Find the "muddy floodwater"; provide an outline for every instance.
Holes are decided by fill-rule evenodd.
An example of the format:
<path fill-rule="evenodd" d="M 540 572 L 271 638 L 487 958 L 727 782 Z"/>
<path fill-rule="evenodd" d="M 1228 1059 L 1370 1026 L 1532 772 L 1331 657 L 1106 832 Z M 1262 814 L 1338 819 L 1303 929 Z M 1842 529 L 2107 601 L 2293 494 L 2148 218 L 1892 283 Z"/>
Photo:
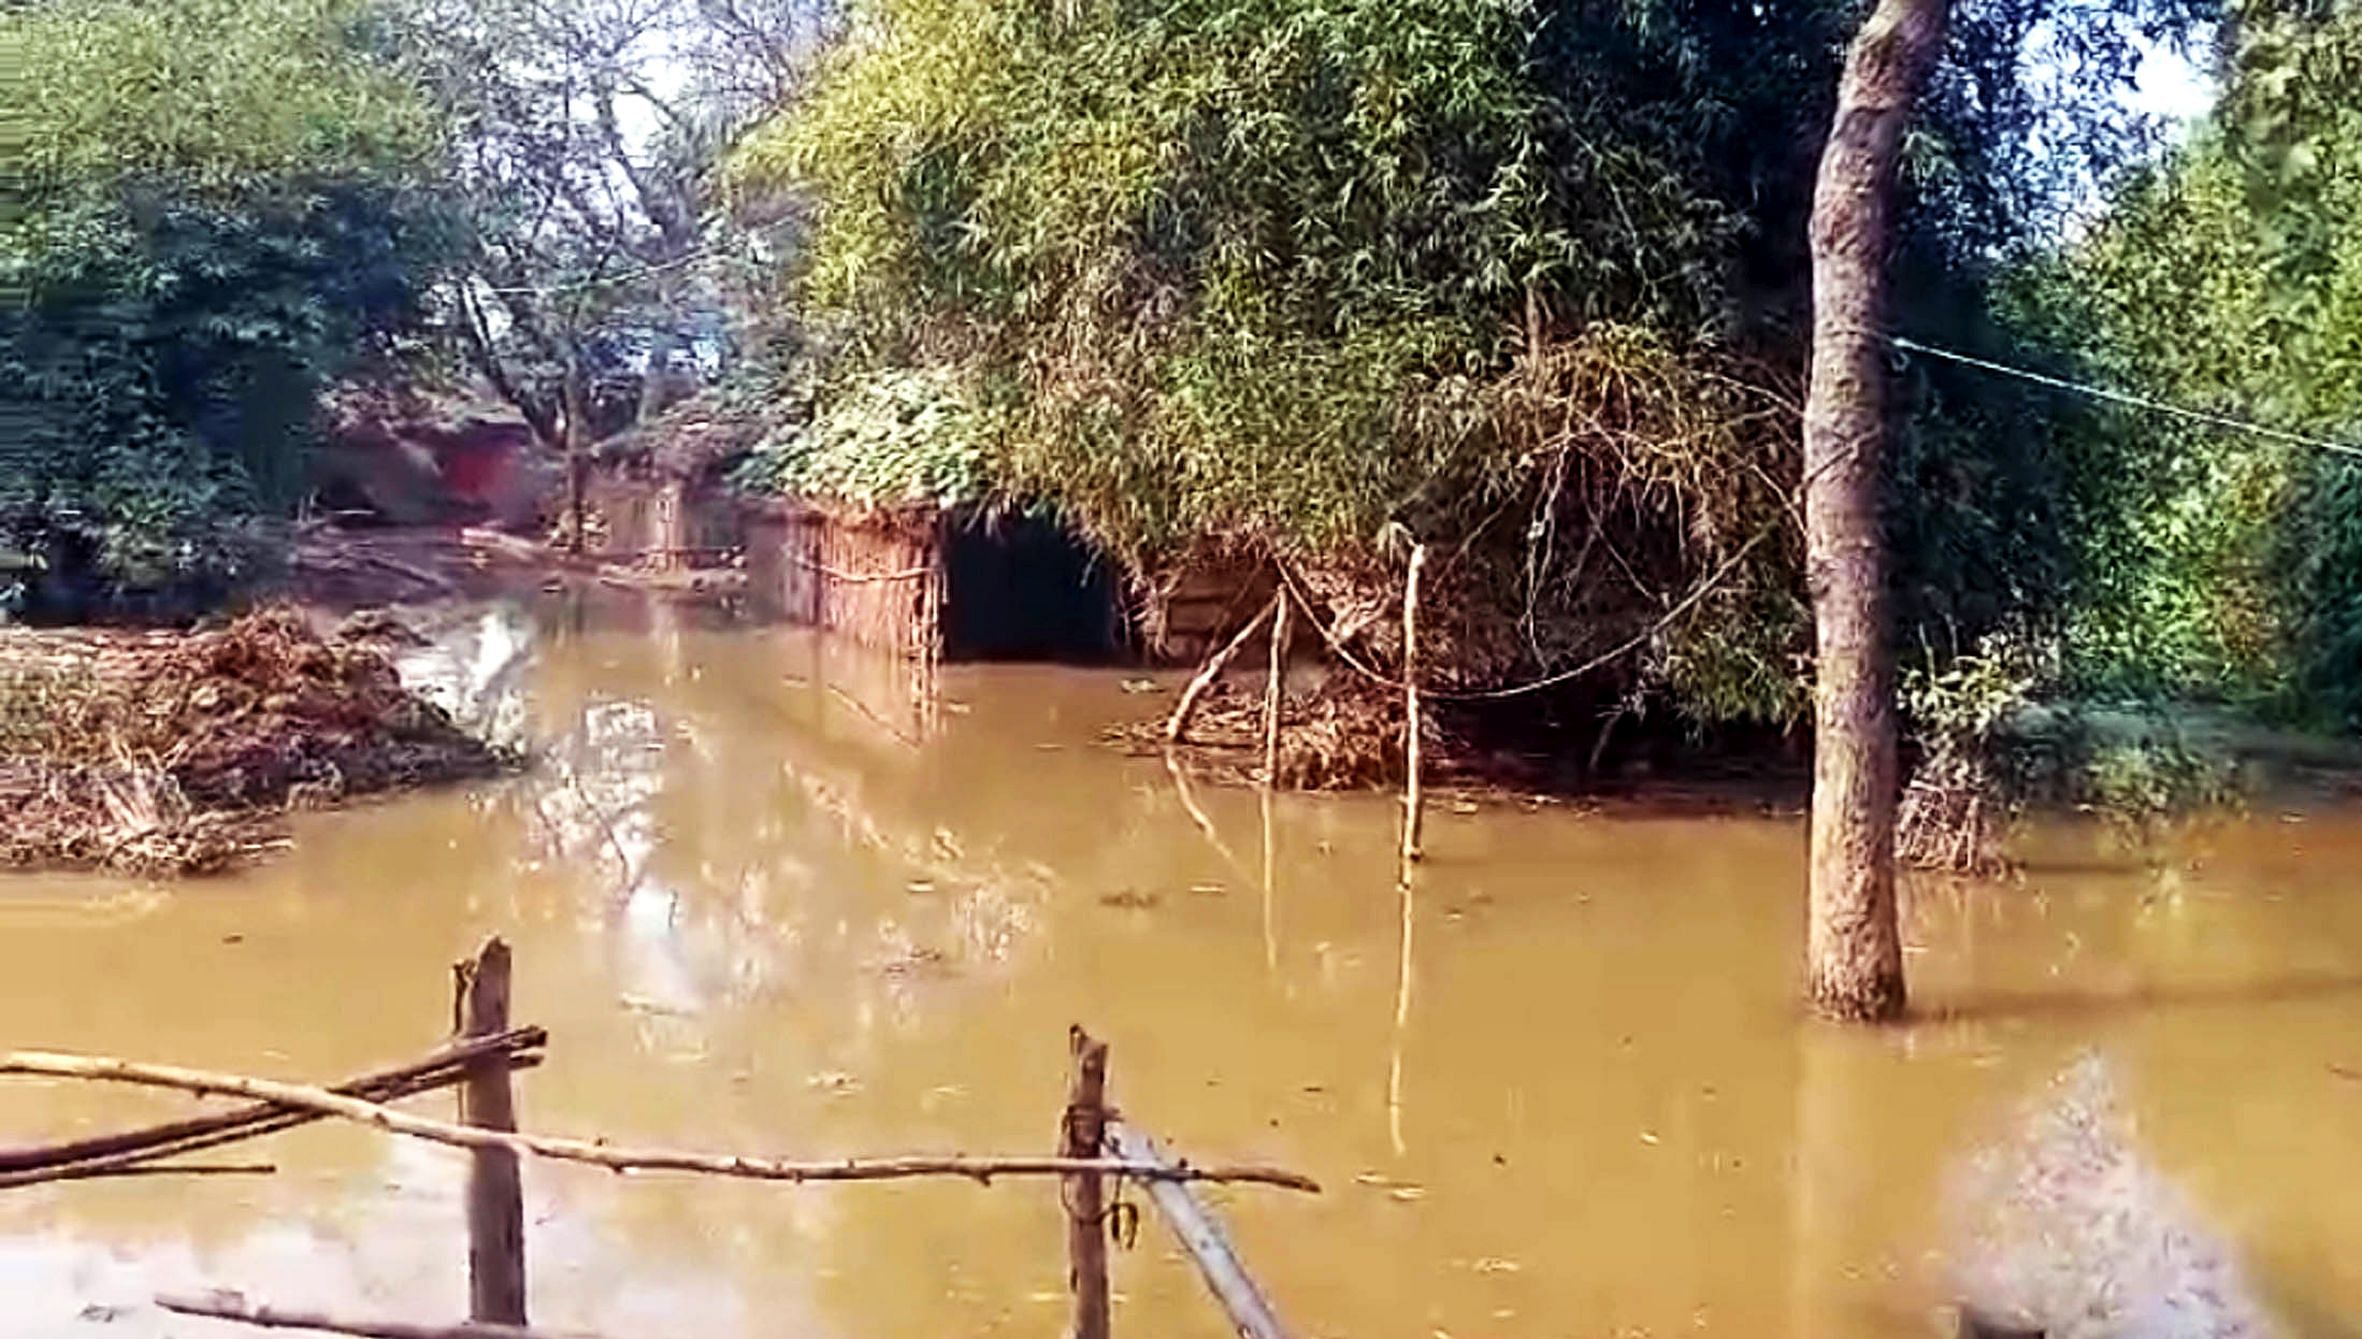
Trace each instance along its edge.
<path fill-rule="evenodd" d="M 1951 1201 L 1961 1168 L 2078 1055 L 2106 1059 L 2143 1155 L 2230 1250 L 2285 1335 L 2351 1335 L 2362 1312 L 2362 1132 L 2362 813 L 2257 814 L 2141 850 L 2080 830 L 2039 841 L 2019 883 L 1910 887 L 1905 936 L 1921 1021 L 1893 1031 L 1829 1031 L 1795 1011 L 1804 839 L 1799 818 L 1604 815 L 1568 805 L 1438 801 L 1416 887 L 1397 892 L 1390 797 L 1281 796 L 1179 783 L 1160 760 L 1122 757 L 1095 742 L 1104 726 L 1165 708 L 1181 675 L 1021 666 L 948 666 L 934 711 L 915 710 L 899 675 L 788 630 L 741 627 L 666 607 L 486 609 L 458 622 L 451 665 L 493 684 L 474 705 L 535 741 L 544 761 L 528 776 L 301 819 L 291 852 L 237 876 L 170 887 L 56 876 L 0 879 L 0 1041 L 324 1081 L 421 1052 L 448 1026 L 450 962 L 492 932 L 516 946 L 518 1017 L 550 1028 L 548 1062 L 519 1080 L 529 1128 L 639 1143 L 792 1156 L 922 1151 L 1049 1152 L 1056 1139 L 1070 1022 L 1109 1040 L 1116 1103 L 1187 1155 L 1283 1163 L 1322 1180 L 1322 1196 L 1249 1186 L 1211 1193 L 1279 1311 L 1304 1336 L 1886 1336 L 1940 1333 L 1960 1240 Z M 614 1337 L 1051 1336 L 1064 1324 L 1061 1207 L 1049 1181 L 786 1187 L 526 1164 L 534 1320 Z M 355 1130 L 319 1126 L 206 1156 L 276 1163 L 276 1175 L 114 1179 L 0 1190 L 0 1334 L 52 1336 L 232 1334 L 150 1309 L 153 1292 L 229 1286 L 270 1302 L 430 1321 L 464 1313 L 463 1155 Z M 1119 1335 L 1219 1339 L 1227 1328 L 1153 1218 L 1114 1265 Z M 0 1140 L 22 1141 L 150 1120 L 187 1104 L 142 1090 L 10 1080 L 0 1085 Z"/>

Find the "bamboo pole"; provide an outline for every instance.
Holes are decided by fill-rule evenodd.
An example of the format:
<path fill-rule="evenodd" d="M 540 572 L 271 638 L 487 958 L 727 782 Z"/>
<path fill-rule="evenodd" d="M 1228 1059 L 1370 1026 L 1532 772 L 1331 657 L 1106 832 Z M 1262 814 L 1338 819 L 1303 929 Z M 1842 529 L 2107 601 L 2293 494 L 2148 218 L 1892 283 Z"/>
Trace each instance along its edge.
<path fill-rule="evenodd" d="M 1168 743 L 1181 742 L 1203 696 L 1212 686 L 1227 665 L 1247 643 L 1266 619 L 1274 619 L 1285 598 L 1284 589 L 1270 603 L 1235 634 L 1232 639 L 1207 659 L 1186 687 L 1167 725 L 1165 736 Z"/>
<path fill-rule="evenodd" d="M 1110 1339 L 1110 1300 L 1103 1178 L 1098 1172 L 1073 1173 L 1063 1184 L 1069 1257 L 1069 1285 L 1075 1302 L 1070 1339 Z M 1060 1153 L 1066 1158 L 1093 1159 L 1100 1153 L 1106 1117 L 1105 1084 L 1108 1048 L 1076 1026 L 1069 1029 L 1070 1051 L 1075 1066 L 1061 1123 Z"/>
<path fill-rule="evenodd" d="M 70 1141 L 0 1150 L 0 1188 L 48 1180 L 95 1174 L 108 1169 L 250 1139 L 325 1118 L 321 1113 L 291 1110 L 268 1102 L 214 1115 L 174 1121 Z M 513 1067 L 524 1068 L 539 1061 L 531 1051 L 547 1042 L 543 1029 L 526 1026 L 495 1036 L 444 1046 L 417 1061 L 372 1072 L 340 1082 L 328 1091 L 383 1102 L 459 1082 L 467 1060 L 495 1052 L 510 1055 Z"/>
<path fill-rule="evenodd" d="M 989 1157 L 918 1155 L 799 1161 L 608 1145 L 597 1141 L 486 1130 L 422 1117 L 307 1085 L 114 1058 L 36 1051 L 0 1054 L 0 1073 L 117 1082 L 255 1099 L 353 1121 L 394 1133 L 463 1148 L 507 1148 L 523 1154 L 602 1167 L 617 1172 L 670 1171 L 798 1183 L 877 1180 L 932 1176 L 962 1177 L 987 1184 L 993 1176 L 1062 1176 L 1077 1172 L 1095 1172 L 1141 1179 L 1263 1184 L 1319 1194 L 1317 1181 L 1283 1169 L 1251 1165 L 1158 1165 L 1117 1158 Z"/>
<path fill-rule="evenodd" d="M 231 1130 L 43 1168 L 0 1174 L 0 1189 L 51 1182 L 128 1174 L 159 1159 L 175 1157 L 261 1137 L 327 1118 L 322 1113 L 268 1106 L 269 1118 Z M 466 1071 L 455 1066 L 378 1091 L 362 1094 L 372 1100 L 389 1101 L 464 1082 Z M 529 1068 L 541 1062 L 537 1055 L 520 1056 L 511 1068 Z"/>
<path fill-rule="evenodd" d="M 1273 630 L 1271 634 L 1264 723 L 1265 786 L 1275 786 L 1278 781 L 1278 747 L 1281 710 L 1284 692 L 1285 657 L 1290 636 L 1290 604 L 1284 592 L 1274 599 Z"/>
<path fill-rule="evenodd" d="M 126 1165 L 93 1170 L 77 1170 L 70 1179 L 122 1178 L 155 1175 L 160 1176 L 183 1175 L 195 1176 L 218 1175 L 271 1175 L 278 1171 L 276 1164 L 267 1162 L 213 1163 L 142 1162 L 135 1165 Z"/>
<path fill-rule="evenodd" d="M 337 1317 L 323 1312 L 293 1309 L 249 1301 L 234 1291 L 218 1290 L 204 1295 L 160 1294 L 155 1297 L 156 1306 L 174 1313 L 232 1321 L 264 1328 L 306 1329 L 381 1339 L 590 1339 L 586 1336 L 532 1330 L 512 1325 L 476 1321 L 442 1324 Z"/>
<path fill-rule="evenodd" d="M 1287 1332 L 1247 1272 L 1218 1221 L 1183 1184 L 1168 1180 L 1148 1181 L 1147 1193 L 1197 1265 L 1201 1276 L 1243 1339 L 1286 1339 Z M 1151 1138 L 1115 1119 L 1106 1123 L 1107 1147 L 1128 1160 L 1161 1164 L 1170 1161 Z"/>
<path fill-rule="evenodd" d="M 527 1323 L 524 1214 L 518 1158 L 514 1149 L 480 1148 L 473 1151 L 467 1196 L 470 1320 L 520 1326 Z M 507 1029 L 510 1014 L 511 952 L 502 938 L 487 939 L 473 958 L 453 965 L 455 1022 L 462 1037 L 493 1036 Z M 517 1129 L 513 1082 L 505 1058 L 497 1053 L 475 1061 L 458 1097 L 461 1122 L 482 1129 L 512 1132 Z"/>
<path fill-rule="evenodd" d="M 1425 544 L 1413 545 L 1404 595 L 1403 626 L 1403 675 L 1405 698 L 1405 781 L 1403 837 L 1401 855 L 1406 879 L 1410 866 L 1421 858 L 1421 832 L 1423 816 L 1422 783 L 1422 725 L 1417 656 L 1417 619 L 1420 579 L 1428 555 Z"/>

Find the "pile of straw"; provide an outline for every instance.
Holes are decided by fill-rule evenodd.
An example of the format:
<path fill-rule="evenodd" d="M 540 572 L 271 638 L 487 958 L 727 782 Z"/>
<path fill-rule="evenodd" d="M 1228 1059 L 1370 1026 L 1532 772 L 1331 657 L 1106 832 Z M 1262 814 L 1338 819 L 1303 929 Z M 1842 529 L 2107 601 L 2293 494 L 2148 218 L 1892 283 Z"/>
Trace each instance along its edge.
<path fill-rule="evenodd" d="M 292 808 L 334 803 L 348 797 L 495 772 L 504 759 L 425 699 L 405 689 L 385 652 L 360 640 L 320 636 L 292 610 L 270 608 L 196 634 L 0 631 L 0 809 L 13 817 L 0 836 L 0 866 L 100 868 L 142 874 L 208 873 L 281 843 L 275 818 Z"/>

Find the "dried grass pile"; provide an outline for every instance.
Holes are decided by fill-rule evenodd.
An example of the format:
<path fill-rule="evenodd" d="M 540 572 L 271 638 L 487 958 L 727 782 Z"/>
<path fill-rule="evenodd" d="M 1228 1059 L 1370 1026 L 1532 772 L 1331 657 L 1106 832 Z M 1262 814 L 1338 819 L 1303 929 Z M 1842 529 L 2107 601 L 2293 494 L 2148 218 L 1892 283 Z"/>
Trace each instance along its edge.
<path fill-rule="evenodd" d="M 4 632 L 0 638 L 0 808 L 12 817 L 0 836 L 0 865 L 99 868 L 143 874 L 204 874 L 281 843 L 277 818 L 289 809 L 324 805 L 365 794 L 496 772 L 503 755 L 458 727 L 441 709 L 405 688 L 385 651 L 362 640 L 320 636 L 292 609 L 251 613 L 218 630 L 193 633 Z"/>

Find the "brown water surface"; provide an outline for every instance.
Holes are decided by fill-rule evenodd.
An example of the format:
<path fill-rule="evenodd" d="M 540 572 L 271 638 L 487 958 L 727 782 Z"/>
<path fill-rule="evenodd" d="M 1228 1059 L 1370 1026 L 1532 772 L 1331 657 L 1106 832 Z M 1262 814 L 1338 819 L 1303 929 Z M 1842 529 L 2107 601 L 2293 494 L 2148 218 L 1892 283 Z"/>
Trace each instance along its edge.
<path fill-rule="evenodd" d="M 1415 890 L 1397 893 L 1386 796 L 1277 797 L 1179 783 L 1159 760 L 1118 757 L 1094 742 L 1106 723 L 1161 710 L 1178 676 L 1008 666 L 947 669 L 936 713 L 912 711 L 893 674 L 785 630 L 733 629 L 662 607 L 490 623 L 464 649 L 489 666 L 518 635 L 532 644 L 509 704 L 546 759 L 530 776 L 304 820 L 289 856 L 229 879 L 167 887 L 35 876 L 0 881 L 0 1040 L 303 1078 L 338 1076 L 430 1046 L 448 1018 L 448 963 L 490 932 L 517 946 L 519 1016 L 551 1028 L 550 1061 L 521 1080 L 525 1122 L 548 1132 L 791 1156 L 927 1150 L 1046 1151 L 1054 1145 L 1070 1022 L 1111 1040 L 1116 1100 L 1185 1153 L 1284 1162 L 1324 1181 L 1319 1198 L 1253 1187 L 1213 1194 L 1281 1312 L 1306 1336 L 1875 1336 L 1930 1333 L 1948 1296 L 1948 1185 L 2030 1094 L 2086 1049 L 2109 1059 L 2148 1156 L 2233 1250 L 2290 1334 L 2342 1336 L 2362 1313 L 2362 1138 L 2362 818 L 2262 814 L 2137 853 L 2089 833 L 2054 834 L 2018 884 L 1912 887 L 1906 936 L 1922 1022 L 1888 1032 L 1835 1032 L 1794 1010 L 1803 838 L 1797 820 L 1605 817 L 1558 805 L 1439 803 Z M 792 1187 L 527 1166 L 535 1320 L 615 1336 L 1049 1336 L 1064 1323 L 1060 1207 L 1047 1181 Z M 195 1336 L 234 1331 L 149 1310 L 153 1291 L 227 1285 L 275 1302 L 435 1320 L 464 1308 L 459 1154 L 350 1129 L 317 1127 L 214 1157 L 271 1157 L 276 1177 L 140 1178 L 0 1191 L 0 1334 Z M 1117 1267 L 1119 1333 L 1219 1339 L 1222 1322 L 1153 1222 Z M 184 1106 L 138 1090 L 12 1080 L 0 1086 L 0 1129 L 10 1141 L 102 1129 Z"/>

